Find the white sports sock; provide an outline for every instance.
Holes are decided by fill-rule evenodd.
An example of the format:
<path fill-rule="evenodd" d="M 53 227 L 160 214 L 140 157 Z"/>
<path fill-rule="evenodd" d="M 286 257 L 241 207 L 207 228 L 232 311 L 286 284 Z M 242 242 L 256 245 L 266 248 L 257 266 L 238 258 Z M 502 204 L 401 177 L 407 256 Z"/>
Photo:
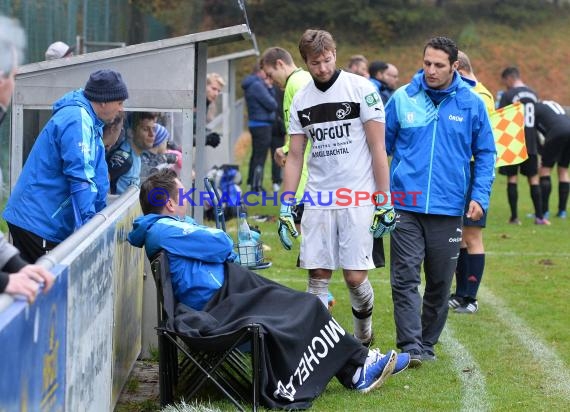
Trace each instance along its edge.
<path fill-rule="evenodd" d="M 316 295 L 320 299 L 324 306 L 328 309 L 328 288 L 330 279 L 326 279 L 314 278 L 309 277 L 308 286 L 307 292 Z"/>
<path fill-rule="evenodd" d="M 359 379 L 362 372 L 363 367 L 361 366 L 357 368 L 355 373 L 352 379 L 352 383 L 355 384 L 357 383 Z"/>
<path fill-rule="evenodd" d="M 369 352 L 364 365 L 357 368 L 355 373 L 353 376 L 352 380 L 353 384 L 357 384 L 356 383 L 359 379 L 362 372 L 363 367 L 371 363 L 375 360 L 376 360 L 376 354 L 373 352 L 369 350 Z"/>
<path fill-rule="evenodd" d="M 372 312 L 374 300 L 374 291 L 367 277 L 360 285 L 355 287 L 349 286 L 349 292 L 350 300 L 353 312 L 354 336 L 361 341 L 366 341 L 370 340 L 372 333 Z"/>

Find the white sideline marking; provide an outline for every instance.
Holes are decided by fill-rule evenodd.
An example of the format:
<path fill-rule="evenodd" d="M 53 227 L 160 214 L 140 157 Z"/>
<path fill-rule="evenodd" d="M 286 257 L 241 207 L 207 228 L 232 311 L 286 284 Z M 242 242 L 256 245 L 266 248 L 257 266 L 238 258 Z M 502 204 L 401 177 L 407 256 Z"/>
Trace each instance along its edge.
<path fill-rule="evenodd" d="M 480 373 L 480 367 L 472 357 L 467 349 L 455 338 L 449 322 L 448 321 L 441 335 L 441 342 L 450 356 L 455 370 L 461 382 L 461 411 L 489 411 L 490 407 L 486 390 L 486 380 L 484 375 Z"/>
<path fill-rule="evenodd" d="M 542 365 L 542 369 L 548 381 L 543 386 L 547 391 L 560 396 L 570 401 L 570 375 L 567 371 L 567 367 L 562 359 L 537 335 L 526 325 L 524 321 L 517 316 L 508 309 L 500 298 L 496 297 L 493 293 L 486 288 L 481 287 L 479 293 L 484 299 L 486 305 L 492 306 L 497 314 L 497 318 L 519 339 L 521 345 L 533 356 L 536 361 Z M 540 358 L 537 354 L 541 354 Z"/>

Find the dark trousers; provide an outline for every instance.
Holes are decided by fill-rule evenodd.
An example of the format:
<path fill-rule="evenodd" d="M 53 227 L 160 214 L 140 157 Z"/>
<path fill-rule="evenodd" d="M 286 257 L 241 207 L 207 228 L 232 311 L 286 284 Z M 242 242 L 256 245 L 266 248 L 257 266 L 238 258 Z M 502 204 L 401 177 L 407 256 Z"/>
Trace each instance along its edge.
<path fill-rule="evenodd" d="M 397 345 L 402 351 L 417 350 L 421 353 L 425 350 L 432 351 L 444 327 L 447 317 L 449 292 L 457 262 L 460 246 L 462 217 L 422 214 L 397 210 L 397 222 L 395 230 L 392 232 L 390 245 L 391 253 L 391 277 L 392 295 L 397 336 Z M 423 261 L 426 282 L 423 298 L 420 294 L 418 288 L 421 282 L 421 269 Z"/>
<path fill-rule="evenodd" d="M 284 135 L 275 134 L 275 127 L 273 127 L 273 136 L 272 136 L 270 149 L 271 149 L 272 178 L 272 183 L 282 184 L 282 169 L 274 160 L 275 151 L 284 145 L 285 137 Z"/>
<path fill-rule="evenodd" d="M 249 164 L 249 170 L 247 182 L 255 190 L 260 190 L 263 176 L 264 165 L 271 145 L 272 133 L 272 125 L 267 126 L 253 127 L 249 128 L 252 138 L 252 152 Z M 254 187 L 258 185 L 260 187 Z"/>
<path fill-rule="evenodd" d="M 46 254 L 51 250 L 52 250 L 59 244 L 48 241 L 33 233 L 12 224 L 8 223 L 9 230 L 12 237 L 13 243 L 14 245 L 20 252 L 21 257 L 28 262 L 35 263 L 37 259 Z"/>

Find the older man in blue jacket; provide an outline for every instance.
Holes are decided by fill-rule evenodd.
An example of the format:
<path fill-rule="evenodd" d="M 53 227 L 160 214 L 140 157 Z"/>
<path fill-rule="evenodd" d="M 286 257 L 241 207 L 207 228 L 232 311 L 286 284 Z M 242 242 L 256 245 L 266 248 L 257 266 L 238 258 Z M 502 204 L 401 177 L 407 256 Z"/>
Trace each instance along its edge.
<path fill-rule="evenodd" d="M 109 180 L 102 137 L 103 125 L 112 121 L 123 108 L 123 103 L 128 97 L 127 88 L 120 74 L 112 70 L 104 69 L 92 73 L 84 88 L 69 92 L 54 104 L 52 116 L 39 134 L 25 163 L 21 174 L 8 201 L 3 217 L 7 221 L 15 246 L 21 251 L 23 259 L 33 262 L 53 248 L 106 206 L 106 197 L 109 187 Z"/>
<path fill-rule="evenodd" d="M 457 261 L 462 234 L 462 216 L 467 201 L 469 205 L 467 216 L 474 220 L 480 219 L 487 210 L 493 181 L 496 152 L 492 129 L 484 103 L 458 74 L 458 48 L 452 40 L 444 37 L 437 37 L 428 41 L 424 49 L 423 68 L 413 77 L 411 82 L 396 91 L 386 108 L 386 145 L 388 154 L 393 156 L 391 167 L 391 193 L 397 215 L 397 224 L 391 239 L 391 281 L 398 348 L 411 354 L 411 366 L 420 366 L 423 360 L 435 360 L 434 349 L 447 319 L 449 291 Z M 473 156 L 475 163 L 473 188 L 470 199 L 466 199 L 470 178 L 470 160 Z M 418 291 L 422 261 L 424 266 L 426 282 L 423 298 Z"/>

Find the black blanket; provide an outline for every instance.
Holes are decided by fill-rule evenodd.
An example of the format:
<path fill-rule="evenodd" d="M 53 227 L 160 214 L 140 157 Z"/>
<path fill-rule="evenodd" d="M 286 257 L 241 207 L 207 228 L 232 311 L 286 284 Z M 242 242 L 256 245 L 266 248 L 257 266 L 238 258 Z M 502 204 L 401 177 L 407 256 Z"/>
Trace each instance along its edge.
<path fill-rule="evenodd" d="M 368 351 L 336 322 L 316 296 L 291 289 L 260 276 L 236 264 L 226 264 L 226 279 L 222 287 L 207 304 L 203 311 L 196 311 L 182 304 L 176 305 L 175 328 L 178 332 L 192 336 L 204 336 L 226 333 L 252 323 L 259 323 L 262 327 L 261 403 L 267 408 L 298 409 L 309 408 L 313 399 L 323 391 L 330 380 L 336 375 L 343 384 L 348 385 L 357 366 L 363 365 Z"/>

